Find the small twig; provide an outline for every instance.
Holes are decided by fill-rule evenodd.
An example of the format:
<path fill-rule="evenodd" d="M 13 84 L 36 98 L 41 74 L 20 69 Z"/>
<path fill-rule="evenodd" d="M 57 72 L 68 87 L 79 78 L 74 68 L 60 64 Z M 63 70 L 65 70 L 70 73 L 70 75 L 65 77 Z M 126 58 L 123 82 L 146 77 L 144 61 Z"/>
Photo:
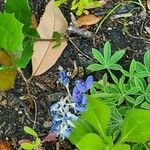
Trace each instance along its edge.
<path fill-rule="evenodd" d="M 56 142 L 56 150 L 59 150 L 59 142 Z"/>
<path fill-rule="evenodd" d="M 76 49 L 79 53 L 80 53 L 85 57 L 91 61 L 93 61 L 93 59 L 81 51 L 77 46 L 68 35 L 68 39 Z"/>
<path fill-rule="evenodd" d="M 33 102 L 34 104 L 34 109 L 35 113 L 34 118 L 33 128 L 34 130 L 37 118 L 37 106 L 36 102 L 32 96 L 30 92 L 30 89 L 28 81 L 21 70 L 22 69 L 18 69 L 18 70 L 22 77 L 26 85 L 27 89 L 28 98 L 31 105 L 31 108 L 33 108 Z"/>
<path fill-rule="evenodd" d="M 67 30 L 68 34 L 74 33 L 72 34 L 77 34 L 83 37 L 92 39 L 96 37 L 96 35 L 95 35 L 91 32 L 85 29 L 81 29 L 75 26 L 71 25 L 70 25 Z"/>

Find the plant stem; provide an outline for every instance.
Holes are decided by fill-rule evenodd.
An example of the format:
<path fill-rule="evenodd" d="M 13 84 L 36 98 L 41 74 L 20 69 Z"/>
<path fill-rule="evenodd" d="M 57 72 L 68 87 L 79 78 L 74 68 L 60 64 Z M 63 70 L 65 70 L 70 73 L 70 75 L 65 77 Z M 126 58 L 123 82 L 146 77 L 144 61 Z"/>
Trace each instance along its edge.
<path fill-rule="evenodd" d="M 146 10 L 141 1 L 142 0 L 137 0 L 140 2 L 130 1 L 122 2 L 118 4 L 112 9 L 108 12 L 108 13 L 102 20 L 98 26 L 95 33 L 97 34 L 97 33 L 100 29 L 102 26 L 102 25 L 109 16 L 117 9 L 122 5 L 126 3 L 134 3 L 141 6 L 143 9 L 144 10 Z"/>
<path fill-rule="evenodd" d="M 108 14 L 104 17 L 98 26 L 95 33 L 97 34 L 97 33 L 100 29 L 102 26 L 102 25 L 109 16 L 118 8 L 122 5 L 122 3 L 118 3 L 120 4 L 117 4 L 114 8 L 110 10 Z"/>
<path fill-rule="evenodd" d="M 37 106 L 36 102 L 32 96 L 30 92 L 30 89 L 29 84 L 26 78 L 21 70 L 22 69 L 18 69 L 18 70 L 22 77 L 25 83 L 27 88 L 27 92 L 29 100 L 31 107 L 32 109 L 33 107 L 33 102 L 34 104 L 34 110 L 35 112 L 33 126 L 33 130 L 35 128 L 35 124 L 37 119 Z"/>

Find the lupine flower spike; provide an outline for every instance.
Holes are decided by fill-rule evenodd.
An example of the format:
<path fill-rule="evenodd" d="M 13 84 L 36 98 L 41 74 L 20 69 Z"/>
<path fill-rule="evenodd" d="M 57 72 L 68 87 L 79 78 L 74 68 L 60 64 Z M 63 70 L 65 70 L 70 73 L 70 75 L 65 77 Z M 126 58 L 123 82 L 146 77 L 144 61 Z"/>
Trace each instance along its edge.
<path fill-rule="evenodd" d="M 73 90 L 72 97 L 69 90 L 69 79 L 64 70 L 61 70 L 59 74 L 59 81 L 66 87 L 68 94 L 65 98 L 62 97 L 59 102 L 58 102 L 54 104 L 50 107 L 50 111 L 51 115 L 53 118 L 50 132 L 53 133 L 54 133 L 58 136 L 60 136 L 63 140 L 65 137 L 69 137 L 74 127 L 74 122 L 77 120 L 80 113 L 86 110 L 87 98 L 85 94 L 86 91 L 89 90 L 89 89 L 93 83 L 93 77 L 91 76 L 88 77 L 85 82 L 78 80 L 76 81 L 76 85 Z"/>

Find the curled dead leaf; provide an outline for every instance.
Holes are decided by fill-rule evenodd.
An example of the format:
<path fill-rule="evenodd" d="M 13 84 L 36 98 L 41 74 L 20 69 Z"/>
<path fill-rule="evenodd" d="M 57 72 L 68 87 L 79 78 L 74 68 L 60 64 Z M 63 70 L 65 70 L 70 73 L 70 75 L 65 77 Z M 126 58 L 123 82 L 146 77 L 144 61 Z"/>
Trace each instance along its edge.
<path fill-rule="evenodd" d="M 60 56 L 67 45 L 67 41 L 65 39 L 63 40 L 62 41 L 60 46 L 56 48 L 52 48 L 55 44 L 55 42 L 51 40 L 54 32 L 56 31 L 62 34 L 63 33 L 65 33 L 68 27 L 67 21 L 66 20 L 58 7 L 55 6 L 55 4 L 54 0 L 51 0 L 46 7 L 45 11 L 41 19 L 38 27 L 37 30 L 39 34 L 42 39 L 49 39 L 49 41 L 39 41 L 34 44 L 34 51 L 32 59 L 32 76 L 40 75 L 42 74 L 49 69 L 55 64 L 57 60 Z"/>
<path fill-rule="evenodd" d="M 1 140 L 0 141 L 0 150 L 12 150 L 9 142 Z"/>
<path fill-rule="evenodd" d="M 98 17 L 92 14 L 88 14 L 90 15 L 86 15 L 82 16 L 78 19 L 77 19 L 76 23 L 77 21 L 77 26 L 79 27 L 93 25 L 97 23 L 101 20 L 102 17 Z"/>

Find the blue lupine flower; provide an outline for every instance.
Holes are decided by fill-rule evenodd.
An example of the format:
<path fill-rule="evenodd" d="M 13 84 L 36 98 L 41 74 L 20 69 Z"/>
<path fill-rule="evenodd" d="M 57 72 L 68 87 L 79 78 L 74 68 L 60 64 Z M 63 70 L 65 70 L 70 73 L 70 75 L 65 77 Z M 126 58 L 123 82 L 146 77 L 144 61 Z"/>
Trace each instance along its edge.
<path fill-rule="evenodd" d="M 86 80 L 85 82 L 80 80 L 77 80 L 76 83 L 76 87 L 81 93 L 85 93 L 86 91 L 90 89 L 90 88 L 93 83 L 93 76 L 89 76 Z"/>
<path fill-rule="evenodd" d="M 74 120 L 75 122 L 78 118 L 78 116 L 77 116 L 70 110 L 74 109 L 75 105 L 74 103 L 70 101 L 71 98 L 67 96 L 68 97 L 62 98 L 61 99 L 61 100 L 55 104 L 51 106 L 50 111 L 53 118 L 51 127 L 51 131 L 52 133 L 56 133 L 58 135 L 62 138 L 64 139 L 64 138 L 69 136 L 72 130 L 71 130 L 74 126 Z"/>
<path fill-rule="evenodd" d="M 59 79 L 60 83 L 61 83 L 65 86 L 67 86 L 69 82 L 69 79 L 67 75 L 65 70 L 61 70 L 59 73 Z"/>
<path fill-rule="evenodd" d="M 76 86 L 74 87 L 72 96 L 70 95 L 69 86 L 69 80 L 64 70 L 61 70 L 59 74 L 59 79 L 62 84 L 66 87 L 68 94 L 69 95 L 64 98 L 61 98 L 60 101 L 52 105 L 50 108 L 51 115 L 53 118 L 50 132 L 54 133 L 58 135 L 63 139 L 66 137 L 70 137 L 69 136 L 73 129 L 74 125 L 74 120 L 75 122 L 78 118 L 79 112 L 82 112 L 86 110 L 87 100 L 87 96 L 86 98 L 85 93 L 90 87 L 93 83 L 93 77 L 91 76 L 88 77 L 85 82 L 78 80 L 76 82 Z"/>
<path fill-rule="evenodd" d="M 85 95 L 85 93 L 88 89 L 89 91 L 89 89 L 93 83 L 93 77 L 91 76 L 89 76 L 86 80 L 85 82 L 81 81 L 82 80 L 77 80 L 76 82 L 76 86 L 74 87 L 72 97 L 76 105 L 75 104 L 76 108 L 75 109 L 80 112 L 82 112 L 86 110 L 86 106 L 87 98 Z"/>

